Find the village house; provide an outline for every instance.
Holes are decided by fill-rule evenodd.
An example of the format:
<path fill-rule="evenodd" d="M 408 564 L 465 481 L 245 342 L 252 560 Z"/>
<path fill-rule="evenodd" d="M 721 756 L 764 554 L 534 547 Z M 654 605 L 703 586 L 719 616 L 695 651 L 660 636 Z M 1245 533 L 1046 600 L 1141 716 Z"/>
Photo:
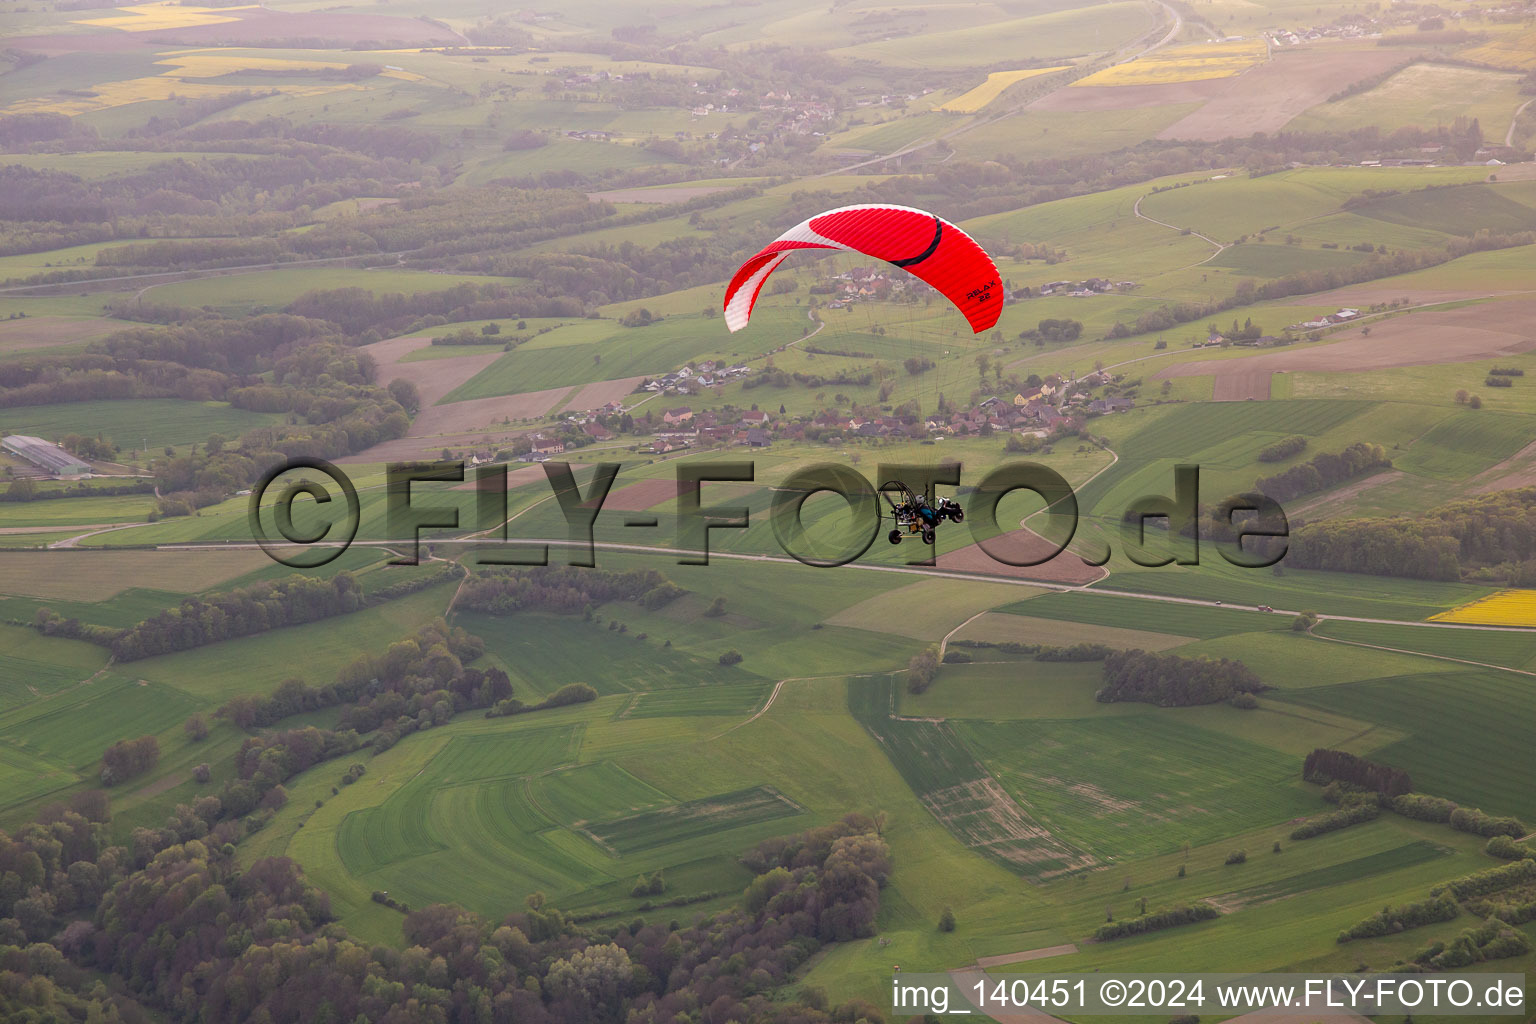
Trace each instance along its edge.
<path fill-rule="evenodd" d="M 682 406 L 665 411 L 663 418 L 664 422 L 670 425 L 674 425 L 686 422 L 692 419 L 694 414 L 690 407 L 686 406 Z"/>
<path fill-rule="evenodd" d="M 1095 413 L 1104 414 L 1128 410 L 1134 406 L 1134 402 L 1130 399 L 1121 397 L 1108 397 L 1095 400 L 1088 405 L 1089 410 Z"/>

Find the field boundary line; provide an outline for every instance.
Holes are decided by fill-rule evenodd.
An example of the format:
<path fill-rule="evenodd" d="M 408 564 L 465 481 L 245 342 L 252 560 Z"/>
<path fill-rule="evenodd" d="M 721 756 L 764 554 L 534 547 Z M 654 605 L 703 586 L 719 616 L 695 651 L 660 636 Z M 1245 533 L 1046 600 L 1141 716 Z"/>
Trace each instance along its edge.
<path fill-rule="evenodd" d="M 849 567 L 863 571 L 907 574 L 922 577 L 994 583 L 1047 590 L 1062 593 L 1076 593 L 1243 611 L 1255 610 L 1243 604 L 1225 604 L 1217 600 L 1097 588 L 1102 579 L 1087 584 L 1068 584 L 1047 580 L 907 566 L 849 563 Z M 1536 627 L 1482 625 L 1395 619 L 1320 613 L 1320 621 L 1340 621 L 1454 630 L 1476 630 L 1536 634 Z M 253 542 L 200 542 L 158 545 L 144 550 L 173 551 L 260 550 L 260 545 Z M 661 555 L 704 554 L 696 550 L 648 545 L 595 541 L 590 546 L 596 550 L 627 551 Z M 790 557 L 711 550 L 709 557 L 718 559 L 788 565 L 803 564 Z M 585 547 L 572 544 L 568 538 L 518 538 L 504 542 L 507 546 Z M 430 543 L 437 545 L 473 545 L 485 543 L 480 538 L 487 531 L 472 536 L 435 539 Z M 388 547 L 397 541 L 354 541 L 351 547 Z M 1299 615 L 1299 610 L 1275 608 L 1269 614 L 1281 617 Z M 103 551 L 118 550 L 104 547 Z"/>
<path fill-rule="evenodd" d="M 1338 638 L 1316 633 L 1309 629 L 1309 635 L 1323 640 L 1395 653 L 1401 653 L 1501 671 L 1509 672 L 1536 678 L 1536 672 L 1453 657 Z"/>
<path fill-rule="evenodd" d="M 711 742 L 751 723 L 764 715 L 769 710 L 786 683 L 804 681 L 813 681 L 821 679 L 848 678 L 857 678 L 841 674 L 820 676 L 802 677 L 788 677 L 781 679 L 776 683 L 763 706 L 745 720 L 729 727 L 721 732 L 707 738 L 704 742 Z"/>

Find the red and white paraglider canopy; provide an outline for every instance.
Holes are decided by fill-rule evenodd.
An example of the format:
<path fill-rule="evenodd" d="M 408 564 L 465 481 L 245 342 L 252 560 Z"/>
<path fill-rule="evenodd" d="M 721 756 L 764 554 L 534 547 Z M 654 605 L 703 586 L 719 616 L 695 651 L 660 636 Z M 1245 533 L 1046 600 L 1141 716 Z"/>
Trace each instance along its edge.
<path fill-rule="evenodd" d="M 939 291 L 966 316 L 975 334 L 995 326 L 1003 306 L 1003 291 L 997 267 L 976 241 L 958 227 L 926 211 L 906 207 L 882 205 L 858 205 L 831 210 L 815 216 L 785 232 L 741 265 L 726 289 L 724 308 L 725 323 L 732 333 L 746 326 L 757 298 L 768 277 L 796 249 L 827 249 L 859 252 L 904 269 Z"/>

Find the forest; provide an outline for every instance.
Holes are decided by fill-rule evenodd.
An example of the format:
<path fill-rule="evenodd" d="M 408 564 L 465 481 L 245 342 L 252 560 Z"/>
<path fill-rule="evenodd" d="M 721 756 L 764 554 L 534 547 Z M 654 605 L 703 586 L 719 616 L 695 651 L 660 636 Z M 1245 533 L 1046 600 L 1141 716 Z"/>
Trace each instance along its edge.
<path fill-rule="evenodd" d="M 1240 661 L 1228 659 L 1191 658 L 1132 649 L 1112 651 L 1105 655 L 1103 665 L 1103 686 L 1095 696 L 1100 703 L 1131 701 L 1149 703 L 1164 707 L 1192 706 L 1234 699 L 1240 694 L 1252 694 L 1268 688 L 1253 671 Z"/>
<path fill-rule="evenodd" d="M 738 905 L 684 924 L 635 921 L 596 932 L 582 928 L 534 893 L 523 908 L 496 922 L 452 906 L 434 905 L 406 915 L 404 949 L 359 944 L 334 920 L 327 900 L 288 858 L 267 858 L 240 869 L 233 844 L 247 825 L 218 819 L 216 796 L 179 810 L 166 830 L 137 830 L 132 849 L 106 844 L 104 800 L 50 807 L 37 822 L 0 839 L 0 969 L 38 969 L 44 985 L 0 984 L 0 1005 L 37 1012 L 79 1007 L 65 1019 L 141 1021 L 158 1012 L 228 1023 L 252 1019 L 414 1021 L 478 1020 L 524 1024 L 585 1024 L 600 1021 L 658 1024 L 698 1013 L 712 1020 L 822 1024 L 879 1012 L 862 1003 L 833 1006 L 816 990 L 804 993 L 802 1002 L 775 1001 L 768 994 L 823 945 L 871 934 L 881 888 L 891 869 L 889 852 L 871 819 L 857 815 L 747 852 L 742 859 L 758 873 Z M 275 748 L 248 743 L 240 759 L 242 775 L 271 773 Z M 286 755 L 301 765 L 326 752 L 311 742 Z M 115 991 L 91 979 L 96 971 L 111 971 L 122 983 Z"/>
<path fill-rule="evenodd" d="M 1525 586 L 1536 580 L 1536 488 L 1524 487 L 1485 494 L 1448 503 L 1416 517 L 1339 519 L 1305 524 L 1293 531 L 1288 561 L 1297 567 L 1436 580 L 1478 579 L 1499 580 Z"/>

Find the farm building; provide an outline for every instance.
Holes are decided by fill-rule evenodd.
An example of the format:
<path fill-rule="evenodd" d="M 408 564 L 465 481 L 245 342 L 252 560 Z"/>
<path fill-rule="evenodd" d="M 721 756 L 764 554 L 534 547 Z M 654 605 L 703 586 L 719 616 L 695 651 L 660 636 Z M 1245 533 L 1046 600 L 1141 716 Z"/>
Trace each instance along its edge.
<path fill-rule="evenodd" d="M 55 477 L 74 478 L 88 476 L 93 472 L 88 464 L 70 454 L 57 445 L 37 437 L 26 435 L 7 435 L 0 443 L 4 450 L 46 471 Z"/>

